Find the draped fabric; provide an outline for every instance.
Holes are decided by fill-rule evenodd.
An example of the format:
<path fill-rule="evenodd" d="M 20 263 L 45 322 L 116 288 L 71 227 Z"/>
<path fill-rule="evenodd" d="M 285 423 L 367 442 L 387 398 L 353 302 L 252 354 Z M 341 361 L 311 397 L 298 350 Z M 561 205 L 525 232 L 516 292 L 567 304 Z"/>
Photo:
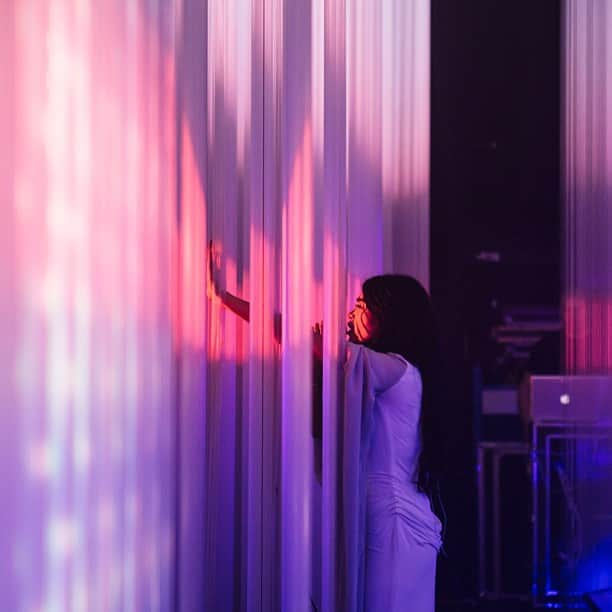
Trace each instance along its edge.
<path fill-rule="evenodd" d="M 612 76 L 612 7 L 604 0 L 566 0 L 564 7 L 565 60 L 564 99 L 564 123 L 565 151 L 564 168 L 565 190 L 565 318 L 566 326 L 565 361 L 568 373 L 604 373 L 612 371 L 612 272 L 610 242 L 612 231 Z"/>
<path fill-rule="evenodd" d="M 325 612 L 337 610 L 344 594 L 337 591 L 337 585 L 342 584 L 340 552 L 337 548 L 340 528 L 337 487 L 342 475 L 342 457 L 345 415 L 337 409 L 347 404 L 342 396 L 343 376 L 341 368 L 345 358 L 344 332 L 346 312 L 360 291 L 360 285 L 367 277 L 384 271 L 412 274 L 427 286 L 429 277 L 429 2 L 394 1 L 381 3 L 339 1 L 325 3 L 324 26 L 319 31 L 325 32 L 323 127 L 323 196 L 318 201 L 323 203 L 323 317 L 325 322 L 324 345 L 322 484 L 320 513 L 322 518 L 320 553 L 315 545 L 315 560 L 321 558 L 321 597 L 314 602 Z"/>
<path fill-rule="evenodd" d="M 340 552 L 343 584 L 345 591 L 340 594 L 339 605 L 343 609 L 359 612 L 364 609 L 365 597 L 365 582 L 366 464 L 371 438 L 375 393 L 372 378 L 372 369 L 368 361 L 368 353 L 360 347 L 351 345 L 345 368 L 345 397 L 343 415 L 342 453 L 341 462 L 341 503 L 343 520 L 340 529 L 341 537 L 339 538 L 342 548 Z"/>
<path fill-rule="evenodd" d="M 261 303 L 262 269 L 265 265 L 255 251 L 264 249 L 261 227 L 261 165 L 258 161 L 262 147 L 259 112 L 261 95 L 251 95 L 261 71 L 261 12 L 256 3 L 232 1 L 205 3 L 206 37 L 204 41 L 203 93 L 205 100 L 205 126 L 201 133 L 205 154 L 207 239 L 213 239 L 219 262 L 219 283 L 227 290 L 252 302 L 251 323 L 246 323 L 225 309 L 218 299 L 211 299 L 204 336 L 206 340 L 205 366 L 209 383 L 206 390 L 206 446 L 205 505 L 201 510 L 206 530 L 206 547 L 203 570 L 206 609 L 258 609 L 260 594 L 259 558 L 261 553 L 259 537 L 252 538 L 251 525 L 261 522 L 260 492 L 252 486 L 261 484 L 261 372 L 264 350 L 274 346 L 271 335 L 262 337 L 262 307 L 270 307 L 269 302 Z"/>
<path fill-rule="evenodd" d="M 341 489 L 339 493 L 342 520 L 340 530 L 339 549 L 342 586 L 337 609 L 377 611 L 384 600 L 389 610 L 404 610 L 410 607 L 409 598 L 414 598 L 412 610 L 434 610 L 435 558 L 441 544 L 441 524 L 431 509 L 429 499 L 415 487 L 414 478 L 420 447 L 419 430 L 422 384 L 418 370 L 399 356 L 380 354 L 363 346 L 350 343 L 345 368 L 345 393 L 341 458 Z M 428 550 L 421 559 L 420 549 Z"/>
<path fill-rule="evenodd" d="M 612 5 L 604 0 L 565 0 L 564 5 L 564 56 L 563 125 L 564 149 L 565 287 L 565 366 L 568 374 L 612 374 L 612 252 L 610 248 L 612 233 Z M 601 519 L 612 514 L 612 497 L 603 493 L 612 487 L 612 442 L 609 429 L 583 432 L 578 424 L 574 432 L 577 438 L 565 442 L 559 472 L 567 494 L 568 516 L 563 537 L 572 540 L 558 545 L 572 551 L 563 580 L 563 588 L 573 592 L 585 592 L 612 587 L 612 523 Z M 602 421 L 610 422 L 612 414 L 608 397 L 602 400 L 593 394 L 592 401 L 597 402 Z"/>
<path fill-rule="evenodd" d="M 225 288 L 250 301 L 252 317 L 247 327 L 213 301 L 209 329 L 224 339 L 218 350 L 227 353 L 221 370 L 209 348 L 209 380 L 215 380 L 216 391 L 208 390 L 208 517 L 207 590 L 212 602 L 226 601 L 228 588 L 243 594 L 232 602 L 242 608 L 261 603 L 263 609 L 303 610 L 313 603 L 322 610 L 337 610 L 338 449 L 341 442 L 345 312 L 367 276 L 384 271 L 409 272 L 428 284 L 429 3 L 393 1 L 386 3 L 261 0 L 253 3 L 235 1 L 208 4 L 207 82 L 208 116 L 208 232 L 217 247 Z M 324 319 L 324 441 L 321 449 L 311 436 L 310 326 Z M 313 468 L 322 462 L 322 486 L 316 481 Z M 238 475 L 243 485 L 231 488 L 222 485 Z M 236 354 L 242 369 L 234 370 Z M 228 347 L 239 346 L 233 357 Z"/>
<path fill-rule="evenodd" d="M 343 439 L 344 314 L 366 276 L 381 272 L 407 272 L 428 283 L 429 0 L 372 2 L 263 0 L 138 0 L 134 2 L 77 0 L 5 2 L 1 23 L 2 78 L 7 87 L 0 104 L 3 139 L 0 143 L 1 193 L 2 307 L 2 466 L 10 466 L 2 484 L 0 607 L 12 610 L 216 609 L 275 610 L 337 609 L 338 455 Z M 323 445 L 311 437 L 311 324 L 324 318 Z M 207 275 L 207 245 L 213 240 L 213 267 L 221 286 L 251 303 L 248 324 L 223 308 Z M 322 463 L 322 485 L 314 475 Z"/>
<path fill-rule="evenodd" d="M 186 122 L 182 149 L 177 151 L 177 131 L 183 117 L 177 100 L 176 37 L 178 3 L 168 0 L 142 2 L 30 1 L 2 3 L 2 70 L 10 70 L 0 112 L 10 131 L 1 130 L 0 157 L 3 161 L 0 243 L 11 245 L 2 255 L 2 268 L 11 271 L 1 286 L 2 319 L 0 445 L 2 504 L 0 512 L 0 608 L 7 610 L 179 610 L 176 572 L 180 559 L 189 568 L 191 554 L 200 555 L 202 538 L 190 504 L 201 505 L 201 387 L 189 362 L 177 372 L 183 354 L 201 355 L 203 295 L 193 261 L 201 262 L 204 229 L 196 183 L 187 187 L 195 201 L 184 209 L 185 228 L 178 221 L 177 183 L 194 180 L 194 139 Z M 177 475 L 180 445 L 191 471 L 182 484 Z M 181 519 L 188 523 L 190 550 L 181 557 Z M 181 437 L 199 452 L 190 457 Z M 184 496 L 183 517 L 178 512 L 178 498 Z"/>

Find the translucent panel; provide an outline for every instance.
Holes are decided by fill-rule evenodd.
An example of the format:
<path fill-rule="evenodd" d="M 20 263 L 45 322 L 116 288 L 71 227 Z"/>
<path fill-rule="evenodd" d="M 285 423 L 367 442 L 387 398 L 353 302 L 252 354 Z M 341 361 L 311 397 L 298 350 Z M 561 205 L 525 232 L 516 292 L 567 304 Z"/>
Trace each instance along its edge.
<path fill-rule="evenodd" d="M 199 136 L 206 138 L 207 215 L 208 235 L 214 242 L 220 287 L 251 302 L 249 324 L 225 308 L 218 296 L 211 301 L 206 333 L 206 366 L 208 386 L 206 397 L 206 506 L 204 510 L 207 537 L 205 563 L 206 606 L 210 609 L 257 609 L 261 595 L 261 446 L 261 369 L 262 351 L 269 351 L 272 338 L 266 344 L 261 342 L 261 297 L 263 268 L 260 258 L 264 243 L 261 237 L 262 198 L 261 193 L 261 134 L 259 130 L 261 105 L 258 101 L 262 94 L 253 88 L 253 80 L 261 86 L 261 11 L 250 1 L 233 0 L 225 2 L 210 2 L 207 8 L 207 30 L 205 78 L 206 118 L 205 131 Z"/>
<path fill-rule="evenodd" d="M 174 153 L 175 100 L 173 10 L 172 2 L 125 3 L 56 0 L 14 3 L 8 16 L 14 61 L 12 179 L 2 210 L 2 235 L 11 238 L 13 249 L 9 254 L 10 284 L 3 288 L 2 302 L 9 306 L 8 318 L 3 320 L 2 369 L 8 380 L 2 387 L 3 464 L 11 476 L 3 483 L 1 608 L 15 610 L 61 610 L 170 609 L 172 600 L 175 557 L 175 379 L 173 296 L 176 237 L 176 161 Z"/>
<path fill-rule="evenodd" d="M 429 3 L 260 0 L 149 0 L 145 1 L 25 0 L 4 6 L 0 49 L 14 70 L 2 75 L 7 94 L 0 99 L 3 140 L 0 144 L 1 180 L 2 318 L 2 465 L 10 468 L 2 479 L 0 607 L 11 610 L 53 610 L 308 609 L 313 601 L 329 611 L 337 609 L 338 547 L 336 454 L 343 433 L 339 430 L 345 314 L 365 277 L 385 271 L 412 273 L 428 284 Z M 311 325 L 324 318 L 323 442 L 312 437 Z M 218 286 L 249 302 L 248 323 L 225 308 L 207 271 L 210 240 Z"/>
<path fill-rule="evenodd" d="M 566 0 L 564 13 L 565 67 L 564 97 L 565 185 L 565 364 L 569 374 L 610 374 L 612 370 L 612 273 L 610 243 L 612 226 L 612 6 L 603 0 Z M 560 556 L 561 589 L 578 593 L 612 587 L 612 499 L 609 488 L 612 483 L 611 434 L 612 408 L 609 400 L 601 405 L 601 422 L 593 425 L 588 435 L 576 436 L 563 452 L 556 468 L 563 493 L 565 529 L 558 545 L 566 556 Z M 593 392 L 593 402 L 597 401 L 597 394 Z"/>
<path fill-rule="evenodd" d="M 612 29 L 612 10 L 604 0 L 590 0 L 586 2 L 567 1 L 565 15 L 565 225 L 566 256 L 565 275 L 566 297 L 566 365 L 570 373 L 612 371 L 612 346 L 609 332 L 612 322 L 612 270 L 609 247 L 612 222 L 610 207 L 612 188 L 612 52 L 610 40 Z"/>

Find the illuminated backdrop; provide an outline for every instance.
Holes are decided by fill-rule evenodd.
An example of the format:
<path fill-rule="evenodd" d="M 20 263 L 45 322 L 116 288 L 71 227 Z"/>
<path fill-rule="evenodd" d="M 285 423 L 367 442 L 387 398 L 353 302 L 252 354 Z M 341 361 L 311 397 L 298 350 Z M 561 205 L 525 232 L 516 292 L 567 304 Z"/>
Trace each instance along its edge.
<path fill-rule="evenodd" d="M 612 7 L 604 0 L 566 0 L 565 5 L 565 87 L 564 91 L 565 183 L 565 273 L 566 365 L 570 373 L 603 373 L 612 371 L 612 252 L 610 248 L 612 232 L 612 77 Z"/>
<path fill-rule="evenodd" d="M 3 343 L 2 368 L 8 379 L 3 406 L 3 467 L 11 476 L 3 485 L 2 609 L 33 611 L 139 609 L 170 609 L 174 597 L 175 531 L 175 366 L 171 312 L 176 291 L 172 261 L 176 242 L 176 174 L 175 147 L 174 6 L 171 2 L 103 3 L 51 0 L 45 3 L 27 1 L 14 3 L 8 15 L 14 53 L 14 78 L 12 119 L 14 123 L 12 188 L 3 204 L 3 235 L 12 236 L 11 283 L 1 298 L 10 302 L 8 343 Z"/>
<path fill-rule="evenodd" d="M 565 189 L 565 364 L 568 374 L 611 374 L 612 368 L 612 179 L 612 6 L 604 0 L 566 0 L 564 4 L 564 130 L 565 146 L 564 167 Z M 612 462 L 609 437 L 576 441 L 573 458 L 569 451 L 568 464 L 574 479 L 569 498 L 575 518 L 578 563 L 570 567 L 573 581 L 568 587 L 581 592 L 612 587 L 612 499 L 609 492 L 612 482 Z M 601 416 L 609 422 L 612 418 L 611 397 L 601 404 Z"/>
<path fill-rule="evenodd" d="M 429 0 L 372 2 L 264 0 L 142 0 L 138 1 L 22 0 L 3 5 L 1 48 L 12 66 L 0 104 L 5 138 L 1 143 L 2 189 L 2 392 L 0 608 L 15 611 L 235 609 L 248 610 L 308 610 L 312 597 L 326 612 L 337 609 L 336 449 L 339 438 L 339 385 L 344 346 L 344 316 L 365 277 L 382 271 L 411 272 L 428 285 Z M 311 436 L 311 324 L 324 318 L 324 445 L 318 448 Z M 206 244 L 213 239 L 222 286 L 251 302 L 249 324 L 223 309 L 206 279 Z M 314 478 L 318 452 L 323 456 L 322 486 Z"/>
<path fill-rule="evenodd" d="M 242 322 L 212 299 L 207 320 L 206 537 L 206 601 L 210 608 L 231 602 L 242 609 L 309 610 L 311 598 L 326 610 L 336 610 L 336 454 L 340 369 L 343 357 L 345 313 L 365 277 L 384 271 L 410 272 L 428 284 L 429 65 L 429 2 L 392 1 L 379 4 L 312 1 L 300 3 L 279 0 L 233 1 L 207 4 L 206 61 L 206 214 L 208 235 L 214 242 L 224 288 L 250 301 L 250 323 Z M 311 435 L 310 329 L 314 320 L 325 319 L 324 446 L 316 450 Z M 322 487 L 314 479 L 317 451 L 323 455 Z"/>

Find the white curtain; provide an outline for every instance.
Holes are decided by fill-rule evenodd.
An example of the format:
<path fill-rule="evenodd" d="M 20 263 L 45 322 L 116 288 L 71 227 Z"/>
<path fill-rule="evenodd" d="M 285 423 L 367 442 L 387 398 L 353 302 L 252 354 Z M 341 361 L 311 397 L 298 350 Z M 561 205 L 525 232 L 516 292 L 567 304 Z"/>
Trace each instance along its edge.
<path fill-rule="evenodd" d="M 612 253 L 610 246 L 612 239 L 612 6 L 605 0 L 566 0 L 564 7 L 564 34 L 565 38 L 564 63 L 564 127 L 565 149 L 564 168 L 565 190 L 565 273 L 566 367 L 570 373 L 600 373 L 612 371 Z"/>
<path fill-rule="evenodd" d="M 567 0 L 564 4 L 564 64 L 563 119 L 564 152 L 565 284 L 565 364 L 568 374 L 612 374 L 612 178 L 612 5 L 605 0 Z M 612 499 L 601 491 L 609 491 L 612 484 L 611 443 L 609 433 L 602 429 L 594 436 L 585 436 L 566 446 L 565 467 L 571 478 L 570 497 L 572 517 L 567 519 L 566 537 L 573 536 L 568 549 L 576 551 L 563 585 L 575 593 L 609 588 L 612 584 L 612 524 L 603 518 L 612 514 Z M 608 421 L 612 418 L 608 397 L 600 407 L 602 417 Z M 574 515 L 580 517 L 579 526 L 575 524 Z"/>
<path fill-rule="evenodd" d="M 345 314 L 365 277 L 385 271 L 406 272 L 428 282 L 429 0 L 371 2 L 265 0 L 96 2 L 85 0 L 22 1 L 3 5 L 0 46 L 5 94 L 0 100 L 3 139 L 0 143 L 1 189 L 2 311 L 2 477 L 0 608 L 14 610 L 284 610 L 337 609 L 337 535 L 336 457 L 339 429 Z M 311 324 L 324 318 L 323 445 L 311 436 Z M 207 243 L 212 239 L 223 287 L 250 302 L 250 322 L 240 321 L 215 298 L 206 273 Z"/>
<path fill-rule="evenodd" d="M 205 132 L 208 236 L 213 242 L 223 288 L 250 302 L 250 322 L 246 323 L 225 309 L 218 297 L 211 301 L 206 333 L 207 396 L 206 504 L 203 512 L 206 520 L 205 599 L 207 609 L 274 609 L 262 597 L 262 555 L 277 559 L 274 541 L 276 530 L 263 539 L 261 526 L 277 516 L 262 514 L 262 487 L 270 501 L 270 512 L 274 512 L 275 487 L 261 480 L 278 469 L 268 453 L 263 457 L 263 418 L 270 436 L 274 428 L 276 388 L 275 370 L 277 349 L 274 340 L 273 323 L 277 294 L 266 285 L 274 278 L 268 266 L 276 264 L 271 251 L 272 246 L 264 231 L 262 182 L 263 24 L 263 4 L 248 0 L 207 3 L 207 24 L 205 80 L 206 124 Z"/>
<path fill-rule="evenodd" d="M 275 51 L 276 67 L 282 66 L 282 76 L 276 70 L 271 95 L 281 107 L 281 148 L 276 152 L 283 189 L 283 214 L 286 224 L 281 256 L 285 264 L 280 282 L 284 289 L 283 317 L 287 320 L 282 330 L 296 341 L 282 350 L 283 382 L 281 399 L 282 427 L 282 562 L 281 587 L 283 610 L 308 610 L 309 597 L 319 610 L 337 610 L 338 550 L 336 453 L 340 436 L 340 405 L 346 312 L 368 276 L 384 272 L 408 272 L 428 284 L 429 242 L 429 2 L 350 3 L 313 1 L 309 4 L 274 3 L 277 28 L 266 30 L 266 44 Z M 310 425 L 309 360 L 308 323 L 324 318 L 323 446 L 312 448 Z M 312 471 L 322 455 L 322 486 L 313 479 Z"/>
<path fill-rule="evenodd" d="M 207 133 L 209 235 L 219 252 L 224 287 L 250 302 L 250 321 L 247 326 L 213 300 L 209 318 L 207 467 L 208 604 L 226 603 L 244 609 L 307 610 L 312 602 L 326 610 L 336 610 L 336 457 L 345 313 L 365 277 L 385 271 L 409 272 L 428 284 L 429 35 L 429 2 L 392 2 L 382 4 L 331 2 L 241 1 L 208 4 Z M 314 320 L 325 319 L 324 442 L 322 449 L 311 437 L 310 329 Z M 322 458 L 322 487 L 315 478 L 315 466 Z"/>
<path fill-rule="evenodd" d="M 2 255 L 2 268 L 10 271 L 1 288 L 3 346 L 0 356 L 2 407 L 0 419 L 2 480 L 0 583 L 0 608 L 8 610 L 173 610 L 176 599 L 175 571 L 179 553 L 177 450 L 181 428 L 177 394 L 183 390 L 176 375 L 182 349 L 196 351 L 203 332 L 196 317 L 185 327 L 178 286 L 177 161 L 176 136 L 175 3 L 169 0 L 142 2 L 25 1 L 2 3 L 2 43 L 12 69 L 0 109 L 10 131 L 0 144 L 0 158 L 10 162 L 2 177 L 1 242 L 11 246 Z M 194 223 L 188 232 L 202 241 L 204 228 Z M 180 406 L 188 413 L 188 396 Z M 182 262 L 189 262 L 183 243 Z"/>

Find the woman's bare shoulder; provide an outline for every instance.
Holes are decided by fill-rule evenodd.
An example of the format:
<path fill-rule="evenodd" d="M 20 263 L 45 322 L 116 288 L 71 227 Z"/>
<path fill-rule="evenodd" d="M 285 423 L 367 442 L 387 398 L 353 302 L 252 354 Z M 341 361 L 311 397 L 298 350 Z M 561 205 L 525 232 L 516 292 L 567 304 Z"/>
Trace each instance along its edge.
<path fill-rule="evenodd" d="M 401 356 L 393 353 L 384 353 L 372 350 L 366 346 L 349 342 L 348 345 L 348 363 L 355 360 L 361 355 L 363 356 L 364 366 L 368 368 L 372 374 L 375 388 L 378 392 L 389 388 L 397 383 L 408 370 L 415 368 Z"/>

